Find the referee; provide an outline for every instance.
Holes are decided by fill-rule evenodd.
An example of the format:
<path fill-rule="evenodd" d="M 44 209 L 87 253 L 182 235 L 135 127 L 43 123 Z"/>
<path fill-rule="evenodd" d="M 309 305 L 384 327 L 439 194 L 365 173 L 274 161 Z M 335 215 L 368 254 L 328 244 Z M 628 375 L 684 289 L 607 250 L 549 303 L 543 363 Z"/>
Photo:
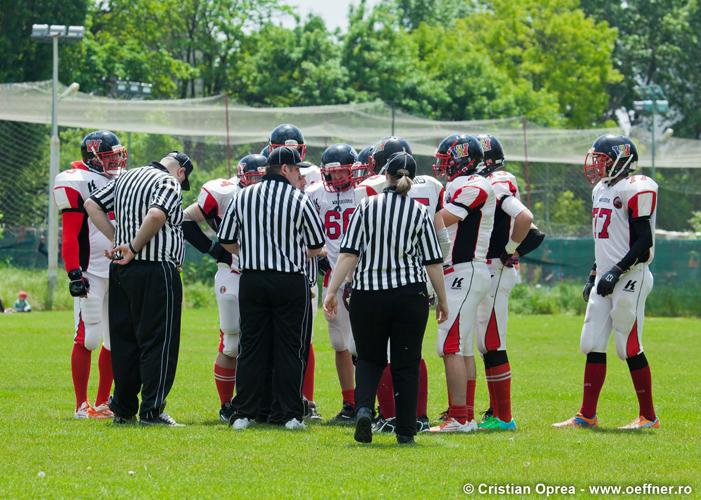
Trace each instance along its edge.
<path fill-rule="evenodd" d="M 302 391 L 305 345 L 310 311 L 310 289 L 305 271 L 308 265 L 307 259 L 319 254 L 324 243 L 323 225 L 309 198 L 295 187 L 300 181 L 300 153 L 294 148 L 283 146 L 270 152 L 266 173 L 262 181 L 238 193 L 227 208 L 218 235 L 221 244 L 229 251 L 238 252 L 241 272 L 240 291 L 241 334 L 237 370 L 236 395 L 232 402 L 234 413 L 230 419 L 233 429 L 240 430 L 247 428 L 260 414 L 267 376 L 272 370 L 272 407 L 268 421 L 292 429 L 304 429 Z"/>
<path fill-rule="evenodd" d="M 189 190 L 188 177 L 194 167 L 186 154 L 174 151 L 158 162 L 152 162 L 147 166 L 130 170 L 120 175 L 116 180 L 95 192 L 84 205 L 93 223 L 116 245 L 109 256 L 114 260 L 110 268 L 109 291 L 109 320 L 112 339 L 112 359 L 115 387 L 110 407 L 114 414 L 114 422 L 121 424 L 133 422 L 138 411 L 142 425 L 180 426 L 164 410 L 167 396 L 174 381 L 179 350 L 182 290 L 178 268 L 183 262 L 184 249 L 181 225 L 183 219 L 181 190 Z M 113 210 L 116 218 L 116 232 L 106 215 Z M 139 391 L 142 399 L 140 410 L 138 404 Z"/>
<path fill-rule="evenodd" d="M 427 270 L 437 296 L 436 316 L 439 323 L 444 321 L 448 315 L 442 268 L 442 255 L 434 227 L 425 207 L 407 196 L 416 170 L 416 162 L 409 153 L 399 152 L 391 156 L 384 167 L 389 186 L 379 195 L 364 199 L 354 212 L 342 242 L 339 259 L 333 273 L 324 305 L 328 317 L 333 317 L 338 309 L 336 294 L 346 275 L 355 268 L 349 313 L 358 355 L 356 374 L 356 420 L 355 441 L 372 442 L 371 421 L 377 387 L 387 361 L 387 342 L 390 341 L 391 370 L 396 399 L 396 431 L 398 444 L 414 443 L 421 349 L 429 308 L 426 280 Z"/>

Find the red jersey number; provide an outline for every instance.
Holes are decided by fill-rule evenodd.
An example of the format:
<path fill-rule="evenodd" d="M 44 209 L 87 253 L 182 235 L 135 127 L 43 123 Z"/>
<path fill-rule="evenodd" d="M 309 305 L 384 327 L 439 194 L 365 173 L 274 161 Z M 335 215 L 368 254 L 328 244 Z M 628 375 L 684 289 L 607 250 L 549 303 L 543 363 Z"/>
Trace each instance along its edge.
<path fill-rule="evenodd" d="M 349 224 L 352 215 L 354 211 L 354 208 L 347 208 L 342 214 L 337 211 L 330 211 L 326 212 L 324 225 L 326 230 L 326 236 L 331 240 L 335 240 L 341 237 L 345 232 Z"/>
<path fill-rule="evenodd" d="M 594 208 L 592 212 L 594 234 L 594 238 L 603 239 L 609 238 L 608 228 L 610 224 L 611 220 L 612 210 L 607 208 Z M 603 222 L 599 231 L 597 231 L 598 227 L 598 220 L 603 218 Z"/>

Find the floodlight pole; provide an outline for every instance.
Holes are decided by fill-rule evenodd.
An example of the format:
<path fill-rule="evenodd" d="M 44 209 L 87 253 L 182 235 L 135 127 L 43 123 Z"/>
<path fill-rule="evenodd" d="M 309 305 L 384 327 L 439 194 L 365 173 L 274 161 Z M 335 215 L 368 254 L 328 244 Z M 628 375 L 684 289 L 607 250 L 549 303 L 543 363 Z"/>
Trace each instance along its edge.
<path fill-rule="evenodd" d="M 50 155 L 49 190 L 48 217 L 48 276 L 47 309 L 52 310 L 57 278 L 58 246 L 58 209 L 52 198 L 55 185 L 55 179 L 59 172 L 60 143 L 58 133 L 57 113 L 58 89 L 58 50 L 59 36 L 52 36 L 52 42 L 53 52 L 51 122 Z"/>

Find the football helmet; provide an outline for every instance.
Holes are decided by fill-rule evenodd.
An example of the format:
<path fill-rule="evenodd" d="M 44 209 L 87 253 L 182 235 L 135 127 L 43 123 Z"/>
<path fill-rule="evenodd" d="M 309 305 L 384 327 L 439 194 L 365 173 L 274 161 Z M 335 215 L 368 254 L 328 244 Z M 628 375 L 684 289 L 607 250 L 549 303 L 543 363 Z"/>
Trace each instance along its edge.
<path fill-rule="evenodd" d="M 81 154 L 83 163 L 91 170 L 99 173 L 103 173 L 110 176 L 118 176 L 126 166 L 128 154 L 126 149 L 120 142 L 117 136 L 111 131 L 100 130 L 89 133 L 82 139 L 81 146 Z"/>
<path fill-rule="evenodd" d="M 268 146 L 269 152 L 279 147 L 285 146 L 296 147 L 302 160 L 305 158 L 306 152 L 306 146 L 304 142 L 304 137 L 300 129 L 294 125 L 290 124 L 280 124 L 271 133 Z"/>
<path fill-rule="evenodd" d="M 595 185 L 600 181 L 609 182 L 636 169 L 638 158 L 637 148 L 630 138 L 626 136 L 609 135 L 601 135 L 593 144 L 585 158 L 584 167 L 584 174 L 591 184 Z"/>
<path fill-rule="evenodd" d="M 503 147 L 499 140 L 494 136 L 490 134 L 477 135 L 483 150 L 484 156 L 484 167 L 480 172 L 481 175 L 486 176 L 502 167 L 505 163 Z"/>
<path fill-rule="evenodd" d="M 372 171 L 380 174 L 384 173 L 384 168 L 388 160 L 394 153 L 403 152 L 413 155 L 412 149 L 410 145 L 405 139 L 393 136 L 384 138 L 376 144 L 370 158 L 370 167 Z"/>
<path fill-rule="evenodd" d="M 453 134 L 442 140 L 435 153 L 436 162 L 433 166 L 434 174 L 438 177 L 445 174 L 447 180 L 451 181 L 459 176 L 479 174 L 484 167 L 484 153 L 479 140 L 474 136 L 467 134 Z"/>
<path fill-rule="evenodd" d="M 321 171 L 323 184 L 326 191 L 333 192 L 341 192 L 352 188 L 357 179 L 353 179 L 353 169 L 358 166 L 358 155 L 352 146 L 345 144 L 333 144 L 324 150 L 321 159 Z"/>
<path fill-rule="evenodd" d="M 264 156 L 267 159 L 269 157 L 271 150 L 270 150 L 268 145 L 265 145 L 260 152 L 260 155 Z"/>
<path fill-rule="evenodd" d="M 245 187 L 259 182 L 265 173 L 265 167 L 267 164 L 267 158 L 260 154 L 249 154 L 240 159 L 237 168 L 237 174 L 240 186 Z"/>
<path fill-rule="evenodd" d="M 374 150 L 373 146 L 368 146 L 358 153 L 357 163 L 353 170 L 353 175 L 354 181 L 358 184 L 369 177 L 376 174 L 370 164 L 370 159 Z"/>

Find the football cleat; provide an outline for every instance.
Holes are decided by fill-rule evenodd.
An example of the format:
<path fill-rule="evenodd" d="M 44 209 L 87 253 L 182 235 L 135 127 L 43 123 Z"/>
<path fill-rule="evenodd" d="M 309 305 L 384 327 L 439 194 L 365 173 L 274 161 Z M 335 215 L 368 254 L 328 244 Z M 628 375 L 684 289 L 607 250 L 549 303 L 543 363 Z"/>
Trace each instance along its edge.
<path fill-rule="evenodd" d="M 219 418 L 221 422 L 228 424 L 230 423 L 230 418 L 235 412 L 231 402 L 228 402 L 221 406 L 219 413 Z"/>
<path fill-rule="evenodd" d="M 493 417 L 494 417 L 494 413 L 492 408 L 490 407 L 484 412 L 482 412 L 482 422 L 484 422 Z"/>
<path fill-rule="evenodd" d="M 589 429 L 598 427 L 598 419 L 594 417 L 590 419 L 585 417 L 580 413 L 577 413 L 574 417 L 562 422 L 552 424 L 553 427 L 558 428 L 576 428 Z"/>
<path fill-rule="evenodd" d="M 630 423 L 617 429 L 624 430 L 637 430 L 648 429 L 652 428 L 656 429 L 660 428 L 660 422 L 657 416 L 654 421 L 649 420 L 643 416 L 640 416 Z"/>
<path fill-rule="evenodd" d="M 237 430 L 238 431 L 247 429 L 253 422 L 249 419 L 244 417 L 242 418 L 237 418 L 232 422 L 231 427 L 233 430 Z"/>
<path fill-rule="evenodd" d="M 448 419 L 438 426 L 431 427 L 430 432 L 452 433 L 456 433 L 460 432 L 465 433 L 471 432 L 477 430 L 477 424 L 475 420 L 466 421 L 465 425 L 461 423 L 453 417 L 448 417 Z"/>
<path fill-rule="evenodd" d="M 355 441 L 362 443 L 372 443 L 372 411 L 368 408 L 360 408 L 356 420 L 354 437 Z"/>
<path fill-rule="evenodd" d="M 89 402 L 85 400 L 75 411 L 74 418 L 79 419 L 86 419 L 90 418 L 90 411 L 94 411 Z"/>
<path fill-rule="evenodd" d="M 95 419 L 108 419 L 114 417 L 114 414 L 110 409 L 107 403 L 103 403 L 93 408 L 91 407 L 88 408 L 88 418 Z"/>
<path fill-rule="evenodd" d="M 116 425 L 120 426 L 125 425 L 135 425 L 138 423 L 135 416 L 127 417 L 122 416 L 118 415 L 115 414 L 113 418 L 113 424 Z"/>
<path fill-rule="evenodd" d="M 426 432 L 430 431 L 430 422 L 427 416 L 417 417 L 417 433 Z"/>
<path fill-rule="evenodd" d="M 352 425 L 355 420 L 355 410 L 354 406 L 348 403 L 344 403 L 341 411 L 333 418 L 329 422 L 330 424 L 337 425 Z"/>
<path fill-rule="evenodd" d="M 157 417 L 145 418 L 140 418 L 140 424 L 143 426 L 157 426 L 180 427 L 184 427 L 185 425 L 176 422 L 171 416 L 164 412 L 161 412 Z"/>
<path fill-rule="evenodd" d="M 301 421 L 296 419 L 297 418 L 293 418 L 291 419 L 285 423 L 285 428 L 289 430 L 302 430 L 306 428 L 305 424 Z"/>
<path fill-rule="evenodd" d="M 322 421 L 322 416 L 318 413 L 315 402 L 313 401 L 304 400 L 304 407 L 305 409 L 304 420 L 315 421 Z"/>
<path fill-rule="evenodd" d="M 516 431 L 516 426 L 515 422 L 512 418 L 509 422 L 505 422 L 498 418 L 492 416 L 478 425 L 478 430 L 495 431 Z"/>
<path fill-rule="evenodd" d="M 380 417 L 372 424 L 372 433 L 394 433 L 396 424 L 396 417 L 391 417 L 387 419 Z"/>

